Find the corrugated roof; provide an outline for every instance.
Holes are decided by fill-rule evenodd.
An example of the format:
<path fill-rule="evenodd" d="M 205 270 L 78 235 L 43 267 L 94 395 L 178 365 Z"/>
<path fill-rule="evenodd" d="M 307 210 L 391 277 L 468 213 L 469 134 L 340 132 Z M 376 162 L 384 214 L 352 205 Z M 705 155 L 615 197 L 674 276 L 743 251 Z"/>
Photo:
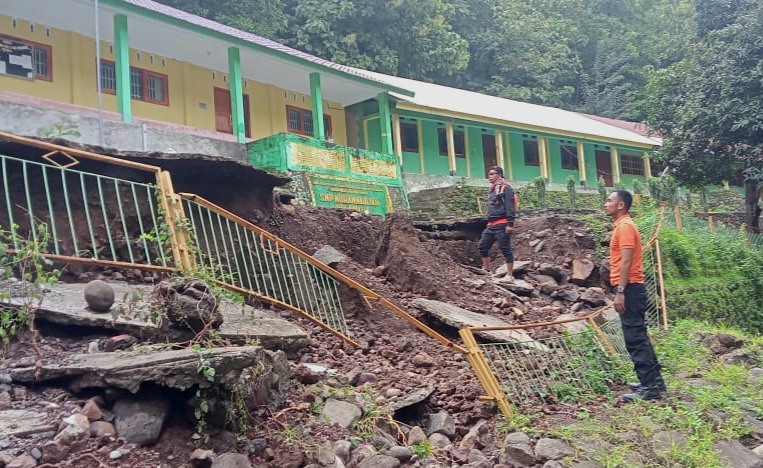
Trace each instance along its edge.
<path fill-rule="evenodd" d="M 653 130 L 643 123 L 619 119 L 610 118 L 591 114 L 581 113 L 577 113 L 585 117 L 605 123 L 610 125 L 628 130 L 651 139 L 661 145 L 662 143 L 662 138 Z"/>
<path fill-rule="evenodd" d="M 505 122 L 507 126 L 530 127 L 542 131 L 572 134 L 593 140 L 616 141 L 639 146 L 649 145 L 653 146 L 661 144 L 655 140 L 626 129 L 607 124 L 584 116 L 575 112 L 492 96 L 465 90 L 372 72 L 366 72 L 379 80 L 395 86 L 413 91 L 415 95 L 411 97 L 393 94 L 397 99 L 431 109 L 436 113 L 437 110 L 469 115 L 478 121 L 483 118 Z"/>
<path fill-rule="evenodd" d="M 277 54 L 284 54 L 315 65 L 328 68 L 383 85 L 395 87 L 384 81 L 380 80 L 362 70 L 339 64 L 287 46 L 263 37 L 228 26 L 151 0 L 119 0 L 113 3 L 124 3 L 161 15 L 222 34 L 230 37 L 248 42 L 255 46 L 263 47 L 271 50 Z"/>

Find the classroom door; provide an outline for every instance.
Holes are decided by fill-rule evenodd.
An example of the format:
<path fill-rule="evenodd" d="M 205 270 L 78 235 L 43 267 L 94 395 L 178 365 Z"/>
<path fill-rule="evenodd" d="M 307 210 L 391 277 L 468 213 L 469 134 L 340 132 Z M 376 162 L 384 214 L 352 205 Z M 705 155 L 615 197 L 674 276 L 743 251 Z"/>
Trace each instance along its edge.
<path fill-rule="evenodd" d="M 611 155 L 609 151 L 596 150 L 595 153 L 596 160 L 597 182 L 599 177 L 603 177 L 605 181 L 606 186 L 611 187 L 613 186 L 612 170 L 611 161 Z"/>
<path fill-rule="evenodd" d="M 233 133 L 232 115 L 230 94 L 229 90 L 215 87 L 214 90 L 214 99 L 215 121 L 216 131 L 231 134 Z M 245 134 L 247 138 L 251 138 L 250 119 L 249 96 L 244 93 L 244 108 Z"/>
<path fill-rule="evenodd" d="M 482 140 L 483 156 L 485 168 L 485 175 L 490 168 L 497 165 L 497 158 L 496 143 L 495 136 L 491 134 L 482 134 Z"/>

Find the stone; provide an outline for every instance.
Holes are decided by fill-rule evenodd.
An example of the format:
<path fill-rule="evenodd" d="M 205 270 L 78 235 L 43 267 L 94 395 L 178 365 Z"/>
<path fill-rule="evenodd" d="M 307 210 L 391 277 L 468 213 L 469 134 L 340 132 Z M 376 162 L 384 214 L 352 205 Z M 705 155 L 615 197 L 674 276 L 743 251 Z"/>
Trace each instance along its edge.
<path fill-rule="evenodd" d="M 598 462 L 592 461 L 580 461 L 572 464 L 571 468 L 604 468 L 606 467 L 602 464 Z"/>
<path fill-rule="evenodd" d="M 95 437 L 112 436 L 116 436 L 116 430 L 112 423 L 105 421 L 95 421 L 90 424 L 90 432 L 91 436 Z"/>
<path fill-rule="evenodd" d="M 511 292 L 518 295 L 523 296 L 528 296 L 532 295 L 535 290 L 532 284 L 531 284 L 526 281 L 515 278 L 512 280 L 508 280 L 504 278 L 494 278 L 493 281 L 494 284 Z"/>
<path fill-rule="evenodd" d="M 149 446 L 154 444 L 158 439 L 169 414 L 171 406 L 169 401 L 159 395 L 146 395 L 144 396 L 120 400 L 115 403 L 113 410 L 115 417 L 115 426 L 118 436 L 138 446 Z"/>
<path fill-rule="evenodd" d="M 544 249 L 545 245 L 545 241 L 539 241 L 534 247 L 533 251 L 534 253 L 538 253 L 542 251 Z"/>
<path fill-rule="evenodd" d="M 536 459 L 543 461 L 548 460 L 559 460 L 566 456 L 574 455 L 575 451 L 567 442 L 558 439 L 544 438 L 540 438 L 536 444 L 535 449 L 535 453 Z"/>
<path fill-rule="evenodd" d="M 331 246 L 325 245 L 318 250 L 312 255 L 315 259 L 324 264 L 333 268 L 334 268 L 340 263 L 346 260 L 347 256 Z"/>
<path fill-rule="evenodd" d="M 97 313 L 101 313 L 108 312 L 114 303 L 115 297 L 114 291 L 110 285 L 104 281 L 100 280 L 93 280 L 88 283 L 84 290 L 84 298 L 90 310 Z"/>
<path fill-rule="evenodd" d="M 457 329 L 472 327 L 496 327 L 509 326 L 510 324 L 490 315 L 472 312 L 450 304 L 429 299 L 417 298 L 412 301 L 411 305 L 416 308 L 444 323 Z M 545 351 L 549 350 L 546 346 L 533 340 L 524 330 L 484 331 L 476 330 L 475 334 L 487 340 L 498 342 L 517 342 L 526 347 Z"/>
<path fill-rule="evenodd" d="M 70 451 L 69 447 L 58 443 L 54 441 L 47 441 L 42 447 L 42 463 L 56 464 L 66 459 Z"/>
<path fill-rule="evenodd" d="M 538 284 L 540 291 L 544 294 L 549 294 L 554 291 L 555 291 L 558 286 L 557 282 L 552 276 L 546 275 L 536 275 L 532 277 Z"/>
<path fill-rule="evenodd" d="M 417 353 L 412 359 L 412 364 L 416 367 L 432 367 L 435 363 L 433 358 L 425 353 Z"/>
<path fill-rule="evenodd" d="M 319 465 L 324 466 L 331 466 L 334 464 L 336 456 L 333 452 L 332 447 L 325 445 L 323 445 L 318 448 L 316 455 L 316 458 Z"/>
<path fill-rule="evenodd" d="M 319 373 L 312 370 L 307 366 L 300 364 L 293 370 L 292 377 L 304 385 L 311 385 L 316 383 L 320 381 L 321 376 Z"/>
<path fill-rule="evenodd" d="M 571 286 L 573 287 L 567 286 L 557 289 L 557 298 L 570 302 L 574 302 L 578 301 L 580 297 L 580 293 L 577 287 Z"/>
<path fill-rule="evenodd" d="M 401 462 L 396 458 L 386 455 L 376 454 L 362 460 L 358 466 L 358 468 L 396 468 L 400 467 Z"/>
<path fill-rule="evenodd" d="M 528 261 L 515 261 L 513 264 L 513 275 L 515 276 L 520 275 L 526 273 L 528 269 L 532 262 Z M 495 277 L 504 277 L 507 273 L 507 267 L 505 263 L 503 263 L 495 270 Z"/>
<path fill-rule="evenodd" d="M 327 401 L 322 411 L 321 418 L 329 424 L 337 424 L 343 428 L 347 428 L 351 427 L 353 423 L 359 419 L 361 415 L 361 409 L 353 404 L 337 400 L 332 398 Z"/>
<path fill-rule="evenodd" d="M 0 436 L 20 436 L 55 430 L 55 427 L 47 424 L 48 417 L 46 413 L 42 413 L 26 410 L 18 410 L 11 409 L 0 411 Z"/>
<path fill-rule="evenodd" d="M 381 277 L 385 274 L 387 270 L 387 266 L 385 265 L 379 265 L 373 269 L 372 274 L 377 277 Z"/>
<path fill-rule="evenodd" d="M 562 281 L 566 273 L 563 267 L 546 263 L 544 263 L 539 266 L 538 272 L 543 275 L 551 276 L 558 282 Z"/>
<path fill-rule="evenodd" d="M 17 457 L 8 462 L 5 467 L 8 468 L 33 468 L 37 466 L 37 460 L 29 454 L 24 454 Z"/>
<path fill-rule="evenodd" d="M 515 432 L 507 435 L 503 441 L 503 445 L 518 444 L 528 444 L 531 442 L 531 438 L 527 434 L 520 432 Z"/>
<path fill-rule="evenodd" d="M 688 440 L 686 435 L 678 431 L 661 431 L 656 433 L 652 437 L 655 451 L 658 452 L 669 453 L 676 449 L 682 450 L 686 447 Z"/>
<path fill-rule="evenodd" d="M 246 455 L 235 453 L 223 453 L 216 458 L 210 468 L 252 468 L 250 461 Z"/>
<path fill-rule="evenodd" d="M 369 444 L 361 445 L 351 452 L 352 454 L 349 463 L 356 465 L 364 460 L 377 454 L 377 450 L 373 446 Z"/>
<path fill-rule="evenodd" d="M 211 468 L 213 462 L 215 457 L 213 450 L 206 450 L 198 448 L 191 453 L 190 458 L 190 463 L 193 468 Z"/>
<path fill-rule="evenodd" d="M 361 372 L 358 376 L 354 384 L 354 385 L 359 386 L 366 385 L 364 384 L 369 384 L 374 385 L 377 381 L 377 376 L 370 372 Z"/>
<path fill-rule="evenodd" d="M 424 442 L 427 438 L 426 434 L 423 429 L 419 426 L 412 427 L 407 436 L 407 442 L 409 446 L 418 445 Z"/>
<path fill-rule="evenodd" d="M 386 455 L 396 458 L 402 462 L 406 462 L 412 458 L 413 454 L 412 449 L 408 447 L 397 446 L 393 446 L 387 450 Z"/>
<path fill-rule="evenodd" d="M 593 287 L 586 289 L 580 297 L 581 300 L 590 304 L 594 306 L 602 306 L 606 304 L 606 297 L 605 293 L 603 289 L 598 287 Z"/>
<path fill-rule="evenodd" d="M 583 319 L 569 322 L 567 322 L 557 326 L 562 327 L 571 333 L 576 334 L 586 330 L 588 326 L 587 322 Z M 555 318 L 555 321 L 560 321 L 573 319 L 580 318 L 572 314 L 561 314 Z"/>
<path fill-rule="evenodd" d="M 335 441 L 332 445 L 332 449 L 335 455 L 344 461 L 349 461 L 350 457 L 350 453 L 352 446 L 351 442 L 344 440 Z"/>
<path fill-rule="evenodd" d="M 427 435 L 430 435 L 434 433 L 440 433 L 450 438 L 454 438 L 456 431 L 455 422 L 449 414 L 444 412 L 430 414 L 427 419 L 426 430 Z"/>
<path fill-rule="evenodd" d="M 166 319 L 171 327 L 189 330 L 194 333 L 198 333 L 206 327 L 216 329 L 223 323 L 224 319 L 219 309 L 220 300 L 209 286 L 204 281 L 179 279 L 163 281 L 155 287 L 152 296 L 157 306 L 161 309 L 163 315 L 162 320 Z"/>
<path fill-rule="evenodd" d="M 763 369 L 755 367 L 755 368 L 750 369 L 749 372 L 750 378 L 753 383 L 759 383 L 760 381 L 763 377 Z"/>
<path fill-rule="evenodd" d="M 88 421 L 93 422 L 102 419 L 103 415 L 101 410 L 98 404 L 91 398 L 86 402 L 81 411 L 82 414 L 87 417 Z"/>
<path fill-rule="evenodd" d="M 714 448 L 720 452 L 721 458 L 728 468 L 763 468 L 763 458 L 761 458 L 754 452 L 748 449 L 739 442 L 735 440 L 727 441 L 722 440 L 714 443 Z"/>
<path fill-rule="evenodd" d="M 518 443 L 503 446 L 504 453 L 499 456 L 499 462 L 510 466 L 529 467 L 535 465 L 537 461 L 534 455 L 533 447 L 528 443 Z"/>
<path fill-rule="evenodd" d="M 42 457 L 42 452 L 39 448 L 35 447 L 30 451 L 30 454 L 34 459 L 39 461 Z"/>
<path fill-rule="evenodd" d="M 12 403 L 12 399 L 10 393 L 6 391 L 2 392 L 0 392 L 0 411 L 3 411 L 11 408 Z"/>
<path fill-rule="evenodd" d="M 428 399 L 434 391 L 436 387 L 431 381 L 427 386 L 428 387 L 419 388 L 408 394 L 404 397 L 387 403 L 386 405 L 389 410 L 393 412 L 408 407 L 418 405 Z"/>
<path fill-rule="evenodd" d="M 558 461 L 554 460 L 548 460 L 543 466 L 543 468 L 566 468 L 566 465 L 565 465 Z"/>
<path fill-rule="evenodd" d="M 249 454 L 255 456 L 260 456 L 267 447 L 268 445 L 268 440 L 265 438 L 256 438 L 249 441 L 247 445 Z"/>
<path fill-rule="evenodd" d="M 595 268 L 594 262 L 588 259 L 574 259 L 572 265 L 572 273 L 571 282 L 581 286 L 586 286 L 589 278 L 590 278 Z"/>
<path fill-rule="evenodd" d="M 464 436 L 459 444 L 459 450 L 465 451 L 484 448 L 486 444 L 483 438 L 488 432 L 487 424 L 485 420 L 480 420 L 477 424 L 470 429 L 468 433 Z"/>
<path fill-rule="evenodd" d="M 434 433 L 428 437 L 429 442 L 431 447 L 442 449 L 446 449 L 447 447 L 451 445 L 451 440 L 446 436 L 442 434 L 438 433 Z"/>
<path fill-rule="evenodd" d="M 66 446 L 75 451 L 80 450 L 85 446 L 90 436 L 90 423 L 85 415 L 79 414 L 74 414 L 62 420 L 62 428 L 54 438 L 55 442 L 61 445 Z"/>

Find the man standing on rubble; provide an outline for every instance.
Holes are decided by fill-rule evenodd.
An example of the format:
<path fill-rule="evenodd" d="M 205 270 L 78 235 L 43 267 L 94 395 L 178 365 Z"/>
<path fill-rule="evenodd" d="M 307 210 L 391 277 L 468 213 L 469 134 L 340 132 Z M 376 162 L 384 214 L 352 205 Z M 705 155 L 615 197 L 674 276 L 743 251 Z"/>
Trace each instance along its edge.
<path fill-rule="evenodd" d="M 513 263 L 514 259 L 510 239 L 513 232 L 516 212 L 514 190 L 503 177 L 503 168 L 494 165 L 488 170 L 487 177 L 491 185 L 487 201 L 487 227 L 483 232 L 478 245 L 478 249 L 482 259 L 482 269 L 490 273 L 490 264 L 489 251 L 493 244 L 497 241 L 506 263 L 507 271 L 506 280 L 513 280 Z"/>
<path fill-rule="evenodd" d="M 639 232 L 629 213 L 632 202 L 632 196 L 627 190 L 615 190 L 608 196 L 604 205 L 606 214 L 614 219 L 614 230 L 610 243 L 610 284 L 614 287 L 615 293 L 614 306 L 620 317 L 626 348 L 634 364 L 639 383 L 628 384 L 634 392 L 622 395 L 625 400 L 630 401 L 659 399 L 665 388 L 660 366 L 648 336 L 645 321 L 648 300 L 644 283 L 642 246 Z"/>

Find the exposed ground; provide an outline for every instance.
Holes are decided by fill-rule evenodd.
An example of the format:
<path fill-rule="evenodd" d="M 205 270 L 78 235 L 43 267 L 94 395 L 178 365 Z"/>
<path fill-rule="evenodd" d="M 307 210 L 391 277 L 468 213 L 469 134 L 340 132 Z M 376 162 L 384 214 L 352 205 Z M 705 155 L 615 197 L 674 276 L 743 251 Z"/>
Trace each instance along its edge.
<path fill-rule="evenodd" d="M 264 467 L 303 466 L 318 444 L 338 440 L 345 436 L 368 437 L 373 430 L 339 429 L 320 421 L 315 411 L 326 397 L 352 389 L 361 392 L 363 382 L 373 385 L 365 393 L 382 415 L 389 403 L 394 408 L 405 397 L 426 388 L 432 393 L 419 404 L 408 406 L 398 412 L 388 411 L 399 423 L 402 432 L 422 423 L 427 414 L 442 412 L 450 414 L 457 426 L 453 442 L 457 444 L 480 419 L 492 430 L 499 418 L 493 405 L 478 398 L 485 393 L 463 356 L 378 305 L 370 309 L 357 294 L 346 294 L 345 310 L 350 328 L 360 347 L 352 348 L 303 319 L 293 318 L 310 332 L 309 345 L 291 360 L 295 370 L 300 363 L 319 364 L 332 370 L 314 385 L 301 384 L 311 378 L 295 378 L 287 401 L 282 408 L 258 412 L 249 429 L 238 438 L 226 431 L 206 444 L 192 437 L 194 430 L 178 408 L 156 446 L 132 450 L 120 459 L 110 461 L 107 455 L 123 442 L 101 438 L 90 440 L 88 449 L 50 466 L 71 467 L 186 467 L 193 447 L 201 445 L 221 452 L 250 450 L 252 462 Z M 480 266 L 475 241 L 483 225 L 476 219 L 453 224 L 419 223 L 417 229 L 408 216 L 399 214 L 384 219 L 344 210 L 290 207 L 276 210 L 265 227 L 310 254 L 327 244 L 348 255 L 338 270 L 402 307 L 449 338 L 460 343 L 456 330 L 423 316 L 409 304 L 413 299 L 421 297 L 447 302 L 472 311 L 495 315 L 512 324 L 552 320 L 574 304 L 536 293 L 528 297 L 509 296 L 463 265 Z M 517 261 L 532 261 L 527 272 L 518 276 L 536 284 L 535 274 L 541 265 L 557 265 L 568 273 L 573 259 L 595 259 L 595 243 L 584 223 L 565 214 L 541 213 L 520 217 L 513 243 Z M 107 336 L 103 331 L 43 328 L 40 340 L 41 354 L 46 361 L 64 360 L 69 352 L 85 352 L 90 341 Z M 92 395 L 74 395 L 53 387 L 21 388 L 13 385 L 13 408 L 43 406 L 53 413 L 69 413 Z M 7 369 L 32 358 L 28 334 L 12 344 L 6 352 L 2 367 Z M 6 457 L 40 446 L 40 440 L 33 438 L 5 441 Z M 554 415 L 569 418 L 569 409 L 552 403 L 542 409 L 549 417 L 546 424 L 554 424 Z M 496 451 L 500 441 L 486 434 L 484 452 Z M 111 271 L 93 271 L 91 276 L 109 279 Z M 501 265 L 503 260 L 494 257 L 493 270 Z M 110 395 L 104 395 L 107 408 Z M 580 303 L 578 309 L 591 307 Z M 265 445 L 253 449 L 253 443 Z"/>

